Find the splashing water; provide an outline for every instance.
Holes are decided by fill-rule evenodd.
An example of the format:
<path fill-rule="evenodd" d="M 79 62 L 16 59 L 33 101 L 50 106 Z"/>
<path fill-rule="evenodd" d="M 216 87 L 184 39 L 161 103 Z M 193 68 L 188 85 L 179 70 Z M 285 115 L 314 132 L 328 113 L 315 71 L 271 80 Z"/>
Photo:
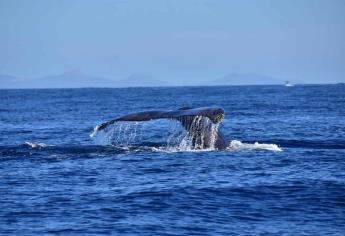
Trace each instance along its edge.
<path fill-rule="evenodd" d="M 166 140 L 166 149 L 173 151 L 209 150 L 215 150 L 215 144 L 217 139 L 217 135 L 219 124 L 213 124 L 208 118 L 200 116 L 195 116 L 193 117 L 183 117 L 179 122 L 176 120 L 169 120 L 169 125 L 168 129 L 165 133 L 167 134 Z M 90 137 L 94 138 L 95 143 L 101 145 L 105 145 L 126 146 L 144 141 L 147 139 L 150 141 L 157 137 L 150 136 L 150 133 L 155 133 L 147 131 L 153 127 L 147 127 L 149 122 L 118 122 L 99 132 L 97 126 L 96 127 Z M 182 129 L 181 123 L 186 128 Z M 162 134 L 165 132 L 159 132 Z"/>
<path fill-rule="evenodd" d="M 140 141 L 142 136 L 145 125 L 141 125 L 140 126 L 138 122 L 120 122 L 115 125 L 112 125 L 105 129 L 100 131 L 97 131 L 97 127 L 95 127 L 94 132 L 89 136 L 93 138 L 94 138 L 94 142 L 99 145 L 106 145 L 123 146 L 127 146 L 133 143 Z"/>
<path fill-rule="evenodd" d="M 94 132 L 90 135 L 98 145 L 110 145 L 127 148 L 130 146 L 137 144 L 141 144 L 146 141 L 150 143 L 158 138 L 159 140 L 166 139 L 166 145 L 156 148 L 155 146 L 153 151 L 166 151 L 170 152 L 191 151 L 212 151 L 216 150 L 215 146 L 218 136 L 218 132 L 219 124 L 213 124 L 208 118 L 200 116 L 195 116 L 193 117 L 184 117 L 180 120 L 169 120 L 168 130 L 158 132 L 163 136 L 161 137 L 153 134 L 154 125 L 151 125 L 150 122 L 119 122 L 112 125 L 101 131 L 97 131 L 97 127 L 95 127 Z M 226 150 L 230 151 L 249 150 L 257 150 L 282 151 L 282 149 L 275 144 L 264 144 L 256 142 L 253 144 L 243 143 L 237 140 L 232 140 Z"/>
<path fill-rule="evenodd" d="M 184 151 L 197 150 L 215 150 L 215 143 L 216 143 L 219 124 L 213 124 L 208 118 L 200 116 L 195 116 L 190 123 L 190 127 L 187 127 L 187 131 L 184 135 L 180 141 L 178 146 L 178 150 Z M 182 125 L 184 122 L 182 120 Z"/>

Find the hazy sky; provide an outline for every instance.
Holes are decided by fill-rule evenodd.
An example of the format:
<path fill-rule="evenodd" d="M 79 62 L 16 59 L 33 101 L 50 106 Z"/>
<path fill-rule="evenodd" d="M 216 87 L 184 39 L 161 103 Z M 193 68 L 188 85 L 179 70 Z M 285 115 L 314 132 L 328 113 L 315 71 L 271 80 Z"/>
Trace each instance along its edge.
<path fill-rule="evenodd" d="M 29 1 L 19 0 L 0 0 L 0 73 L 31 78 L 62 73 L 68 71 L 77 71 L 112 78 L 122 78 L 134 72 L 151 75 L 163 80 L 198 81 L 217 78 L 232 72 L 261 74 L 286 79 L 310 82 L 330 82 L 345 81 L 345 0 L 276 0 L 268 1 L 240 0 L 236 1 L 226 0 L 176 0 L 172 1 L 162 0 L 129 1 L 111 0 L 33 0 Z"/>

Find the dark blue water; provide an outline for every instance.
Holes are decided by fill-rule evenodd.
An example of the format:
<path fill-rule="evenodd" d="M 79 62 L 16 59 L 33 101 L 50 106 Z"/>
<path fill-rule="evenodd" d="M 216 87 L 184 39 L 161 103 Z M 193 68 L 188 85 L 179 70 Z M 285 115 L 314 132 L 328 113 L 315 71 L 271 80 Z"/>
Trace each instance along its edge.
<path fill-rule="evenodd" d="M 103 89 L 19 90 L 0 90 L 0 235 L 96 235 L 100 234 L 127 235 L 345 235 L 345 85 L 324 85 L 320 86 L 297 86 L 293 87 L 269 86 Z M 167 144 L 178 125 L 167 121 L 152 121 L 141 124 L 140 131 L 132 132 L 130 128 L 117 135 L 116 130 L 104 140 L 94 140 L 89 137 L 95 125 L 117 116 L 136 111 L 156 109 L 176 109 L 186 105 L 196 107 L 215 105 L 225 108 L 226 116 L 221 128 L 230 143 L 227 151 L 199 151 L 174 149 L 174 144 Z M 118 137 L 125 141 L 117 142 Z"/>

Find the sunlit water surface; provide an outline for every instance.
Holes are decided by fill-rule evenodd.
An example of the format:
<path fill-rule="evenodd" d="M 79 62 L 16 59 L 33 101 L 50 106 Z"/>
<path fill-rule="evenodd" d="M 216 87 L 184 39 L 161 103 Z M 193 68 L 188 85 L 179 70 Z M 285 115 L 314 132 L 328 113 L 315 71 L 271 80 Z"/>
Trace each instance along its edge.
<path fill-rule="evenodd" d="M 127 235 L 345 235 L 345 86 L 340 85 L 286 87 L 282 86 L 197 87 L 175 88 L 85 89 L 38 90 L 0 90 L 0 235 L 41 235 L 45 234 L 74 235 L 118 234 Z M 186 140 L 186 134 L 177 121 L 169 120 L 116 124 L 103 133 L 90 138 L 94 127 L 102 122 L 131 112 L 162 109 L 177 109 L 184 106 L 198 107 L 219 106 L 225 109 L 225 119 L 219 128 L 228 139 L 228 149 L 223 151 L 209 150 L 193 150 Z"/>

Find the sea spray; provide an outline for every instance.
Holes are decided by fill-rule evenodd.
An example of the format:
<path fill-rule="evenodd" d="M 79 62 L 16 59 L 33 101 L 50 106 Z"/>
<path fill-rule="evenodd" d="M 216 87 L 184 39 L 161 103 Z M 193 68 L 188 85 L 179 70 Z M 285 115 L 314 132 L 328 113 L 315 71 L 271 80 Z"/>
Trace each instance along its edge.
<path fill-rule="evenodd" d="M 94 139 L 94 143 L 101 145 L 128 146 L 135 143 L 147 141 L 151 142 L 158 137 L 153 135 L 153 129 L 159 129 L 161 138 L 166 139 L 166 149 L 171 149 L 183 151 L 204 149 L 211 150 L 215 150 L 215 145 L 217 138 L 218 124 L 214 124 L 207 118 L 200 116 L 196 116 L 192 117 L 183 117 L 181 121 L 173 120 L 168 120 L 168 126 L 165 122 L 162 128 L 157 120 L 154 124 L 149 124 L 152 122 L 119 122 L 111 125 L 104 129 L 99 131 L 97 126 L 94 131 L 90 136 Z M 185 130 L 181 125 L 182 122 L 186 125 Z"/>
<path fill-rule="evenodd" d="M 141 140 L 141 136 L 143 132 L 141 131 L 142 127 L 143 126 L 140 126 L 138 122 L 119 122 L 119 123 L 112 125 L 111 125 L 105 129 L 100 131 L 94 132 L 90 135 L 94 140 L 95 143 L 99 145 L 107 145 L 122 146 L 126 146 L 130 145 L 130 144 Z M 95 130 L 97 129 L 96 127 Z"/>
<path fill-rule="evenodd" d="M 168 128 L 168 135 L 166 145 L 167 150 L 170 150 L 177 149 L 183 139 L 183 138 L 186 134 L 186 132 L 182 127 L 180 124 L 180 122 L 176 120 L 170 120 L 170 124 Z"/>
<path fill-rule="evenodd" d="M 188 129 L 183 129 L 180 122 L 175 120 L 169 120 L 168 127 L 159 127 L 162 131 L 160 132 L 166 140 L 166 144 L 165 149 L 168 151 L 191 151 L 198 150 L 211 151 L 215 150 L 215 146 L 217 139 L 219 124 L 214 124 L 207 118 L 199 116 L 194 116 L 191 121 L 190 118 L 183 118 L 187 120 L 180 121 L 189 123 Z M 123 147 L 127 147 L 136 143 L 140 143 L 147 141 L 151 143 L 154 138 L 151 133 L 154 125 L 149 122 L 120 122 L 109 126 L 103 130 L 92 133 L 90 136 L 93 137 L 95 143 L 99 145 L 110 145 Z M 251 150 L 283 151 L 280 147 L 275 144 L 268 144 L 255 142 L 254 144 L 244 143 L 237 140 L 232 140 L 227 148 L 228 151 Z"/>
<path fill-rule="evenodd" d="M 182 151 L 199 150 L 215 150 L 215 146 L 218 132 L 219 124 L 213 124 L 208 118 L 200 116 L 195 116 L 191 122 L 187 130 L 182 137 L 177 148 Z"/>

